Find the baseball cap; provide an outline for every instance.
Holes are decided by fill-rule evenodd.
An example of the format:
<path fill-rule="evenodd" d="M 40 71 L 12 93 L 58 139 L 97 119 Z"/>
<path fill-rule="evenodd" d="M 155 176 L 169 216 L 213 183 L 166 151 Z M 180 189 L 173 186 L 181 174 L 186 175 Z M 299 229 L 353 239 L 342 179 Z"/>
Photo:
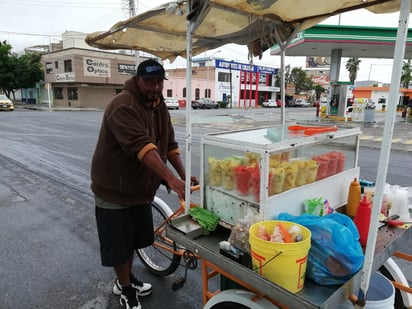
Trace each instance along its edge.
<path fill-rule="evenodd" d="M 139 64 L 136 75 L 143 78 L 159 78 L 167 80 L 165 76 L 165 71 L 163 67 L 156 61 L 152 59 L 151 59 L 143 61 Z"/>

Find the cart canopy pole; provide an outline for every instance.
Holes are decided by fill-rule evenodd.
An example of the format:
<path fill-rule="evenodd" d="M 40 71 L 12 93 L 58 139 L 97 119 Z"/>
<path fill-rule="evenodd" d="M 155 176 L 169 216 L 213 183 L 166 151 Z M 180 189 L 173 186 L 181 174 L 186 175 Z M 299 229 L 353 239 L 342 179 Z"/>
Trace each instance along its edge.
<path fill-rule="evenodd" d="M 374 255 L 377 237 L 377 228 L 383 195 L 383 191 L 386 180 L 388 166 L 395 119 L 396 119 L 396 107 L 398 99 L 398 94 L 400 86 L 400 79 L 405 51 L 405 45 L 408 29 L 408 20 L 410 12 L 410 0 L 401 0 L 399 23 L 394 53 L 392 73 L 391 79 L 388 108 L 384 125 L 383 138 L 378 166 L 378 171 L 376 183 L 376 189 L 373 201 L 370 226 L 365 254 L 365 261 L 362 270 L 360 293 L 358 303 L 360 305 L 365 301 L 371 275 Z"/>
<path fill-rule="evenodd" d="M 191 84 L 192 74 L 192 23 L 189 18 L 187 21 L 187 29 L 186 38 L 187 42 L 186 59 L 187 64 L 186 73 L 186 138 L 185 166 L 186 175 L 185 173 L 185 200 L 187 206 L 185 210 L 187 214 L 190 209 L 190 201 L 191 173 L 191 148 L 192 144 L 191 127 L 191 100 L 192 88 Z M 187 14 L 189 17 L 191 10 L 192 4 L 190 0 L 187 3 Z"/>
<path fill-rule="evenodd" d="M 285 75 L 285 58 L 286 50 L 290 43 L 292 39 L 296 35 L 298 26 L 296 27 L 292 34 L 289 37 L 286 41 L 282 41 L 281 37 L 275 25 L 275 31 L 274 33 L 276 41 L 280 48 L 281 52 L 281 68 L 280 66 L 281 76 L 280 88 L 281 94 L 281 125 L 285 125 L 286 121 L 285 114 L 285 104 L 286 106 L 285 97 L 286 86 Z M 282 136 L 283 138 L 283 133 Z"/>
<path fill-rule="evenodd" d="M 284 125 L 286 121 L 285 120 L 285 104 L 286 106 L 285 97 L 285 91 L 286 87 L 285 78 L 285 48 L 282 43 L 278 45 L 281 47 L 281 104 L 282 102 L 281 109 L 281 124 Z"/>

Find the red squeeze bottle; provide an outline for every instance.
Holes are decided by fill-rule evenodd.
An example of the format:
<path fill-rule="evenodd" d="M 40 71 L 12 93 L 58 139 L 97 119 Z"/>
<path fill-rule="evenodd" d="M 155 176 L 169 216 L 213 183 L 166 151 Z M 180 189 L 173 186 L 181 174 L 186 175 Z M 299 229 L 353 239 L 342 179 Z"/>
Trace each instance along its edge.
<path fill-rule="evenodd" d="M 365 246 L 367 242 L 368 235 L 370 223 L 371 211 L 371 206 L 366 195 L 364 195 L 362 200 L 359 203 L 355 217 L 354 222 L 357 228 L 360 235 L 360 242 L 362 246 Z"/>

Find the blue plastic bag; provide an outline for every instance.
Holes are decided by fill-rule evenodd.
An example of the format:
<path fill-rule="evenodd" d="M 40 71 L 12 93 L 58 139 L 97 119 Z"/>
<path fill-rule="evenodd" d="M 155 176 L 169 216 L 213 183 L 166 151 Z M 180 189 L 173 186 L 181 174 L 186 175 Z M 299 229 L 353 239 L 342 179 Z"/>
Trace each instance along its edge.
<path fill-rule="evenodd" d="M 351 218 L 345 215 L 339 213 L 335 213 L 324 216 L 318 216 L 305 214 L 298 216 L 291 215 L 287 213 L 280 213 L 276 219 L 294 222 L 302 225 L 308 228 L 311 232 L 311 248 L 309 252 L 306 273 L 308 277 L 317 283 L 323 285 L 331 285 L 342 284 L 351 278 L 362 267 L 364 260 L 364 255 L 359 240 L 359 234 L 355 225 Z"/>

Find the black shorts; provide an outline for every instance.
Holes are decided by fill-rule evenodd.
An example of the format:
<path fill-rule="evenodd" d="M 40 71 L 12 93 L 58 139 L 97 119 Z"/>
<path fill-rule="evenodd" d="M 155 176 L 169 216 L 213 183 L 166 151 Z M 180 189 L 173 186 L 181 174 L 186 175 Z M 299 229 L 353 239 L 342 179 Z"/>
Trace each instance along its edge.
<path fill-rule="evenodd" d="M 152 217 L 152 207 L 150 203 L 146 205 L 138 205 L 122 209 L 107 209 L 95 206 L 95 211 L 98 235 L 100 243 L 101 262 L 102 266 L 107 266 L 111 267 L 121 265 L 130 259 L 133 255 L 135 250 L 152 245 L 154 241 L 154 231 Z"/>

